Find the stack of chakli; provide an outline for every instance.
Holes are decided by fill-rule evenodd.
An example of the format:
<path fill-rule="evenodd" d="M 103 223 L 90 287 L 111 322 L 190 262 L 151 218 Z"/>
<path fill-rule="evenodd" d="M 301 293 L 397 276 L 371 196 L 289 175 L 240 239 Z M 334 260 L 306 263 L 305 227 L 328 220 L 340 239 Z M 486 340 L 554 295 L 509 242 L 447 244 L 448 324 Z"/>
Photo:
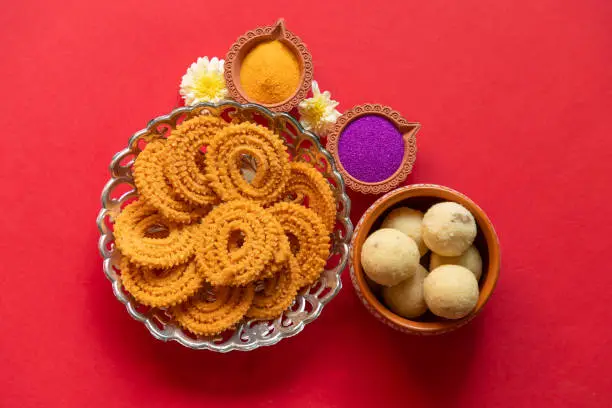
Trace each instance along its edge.
<path fill-rule="evenodd" d="M 124 207 L 114 223 L 115 244 L 121 255 L 120 276 L 123 286 L 140 304 L 163 310 L 174 322 L 195 335 L 211 336 L 233 329 L 245 318 L 269 320 L 281 316 L 292 304 L 299 291 L 317 281 L 326 264 L 330 249 L 330 235 L 335 225 L 336 205 L 330 185 L 320 172 L 308 163 L 291 161 L 282 138 L 267 128 L 250 122 L 230 123 L 209 114 L 188 119 L 176 127 L 167 138 L 150 141 L 134 161 L 133 172 L 138 199 Z M 255 164 L 255 170 L 246 177 L 244 167 L 245 159 Z"/>

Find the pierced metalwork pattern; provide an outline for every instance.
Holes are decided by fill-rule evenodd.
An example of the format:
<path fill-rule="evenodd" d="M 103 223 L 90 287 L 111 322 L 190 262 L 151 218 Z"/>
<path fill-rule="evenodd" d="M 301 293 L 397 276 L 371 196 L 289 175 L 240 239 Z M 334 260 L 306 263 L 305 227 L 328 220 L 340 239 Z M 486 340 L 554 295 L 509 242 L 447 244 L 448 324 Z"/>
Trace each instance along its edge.
<path fill-rule="evenodd" d="M 231 101 L 225 101 L 218 104 L 202 103 L 194 106 L 178 108 L 167 115 L 161 116 L 149 122 L 146 128 L 134 134 L 129 140 L 127 147 L 115 154 L 109 166 L 111 177 L 104 187 L 101 196 L 102 207 L 97 218 L 97 223 L 100 233 L 98 247 L 103 260 L 103 270 L 112 284 L 113 291 L 118 300 L 124 304 L 129 314 L 136 320 L 143 323 L 155 338 L 165 341 L 172 340 L 192 349 L 205 349 L 221 352 L 236 350 L 247 351 L 263 346 L 273 345 L 282 339 L 298 334 L 306 324 L 317 318 L 326 304 L 337 295 L 342 286 L 340 276 L 346 265 L 353 228 L 350 218 L 350 200 L 346 193 L 343 178 L 336 168 L 332 156 L 322 147 L 316 135 L 303 129 L 299 123 L 288 114 L 275 113 L 257 104 L 241 104 Z M 236 121 L 251 121 L 266 125 L 284 138 L 290 155 L 295 161 L 309 161 L 329 180 L 337 202 L 336 227 L 331 235 L 332 245 L 328 262 L 318 281 L 310 287 L 301 291 L 291 307 L 278 318 L 272 321 L 247 320 L 228 335 L 216 337 L 195 337 L 174 324 L 165 310 L 146 307 L 140 304 L 123 289 L 119 276 L 120 254 L 115 250 L 112 226 L 116 216 L 127 201 L 138 196 L 134 185 L 131 171 L 134 160 L 141 151 L 142 143 L 168 136 L 171 130 L 186 119 L 202 114 L 220 116 Z"/>

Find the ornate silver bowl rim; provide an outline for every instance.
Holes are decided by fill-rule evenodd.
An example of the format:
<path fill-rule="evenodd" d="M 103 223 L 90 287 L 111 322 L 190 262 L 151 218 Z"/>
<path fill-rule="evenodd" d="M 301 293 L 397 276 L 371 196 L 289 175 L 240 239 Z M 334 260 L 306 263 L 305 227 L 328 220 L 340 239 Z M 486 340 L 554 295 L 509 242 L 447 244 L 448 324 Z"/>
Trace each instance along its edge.
<path fill-rule="evenodd" d="M 222 352 L 237 350 L 246 351 L 275 344 L 281 340 L 295 335 L 302 331 L 305 325 L 318 317 L 324 306 L 335 297 L 342 287 L 341 274 L 347 263 L 353 228 L 350 218 L 350 200 L 346 193 L 344 181 L 331 156 L 321 144 L 317 136 L 303 128 L 296 119 L 285 113 L 275 113 L 258 104 L 241 104 L 231 101 L 223 101 L 217 104 L 206 103 L 174 109 L 170 114 L 158 117 L 149 122 L 146 128 L 137 132 L 129 139 L 128 146 L 114 155 L 109 167 L 111 177 L 102 190 L 101 199 L 102 207 L 97 218 L 97 225 L 100 232 L 98 247 L 103 260 L 103 269 L 106 276 L 111 281 L 114 295 L 126 308 L 131 317 L 145 325 L 154 338 L 164 341 L 176 341 L 182 345 L 194 349 L 204 349 Z M 138 196 L 134 186 L 131 167 L 140 150 L 139 143 L 142 139 L 150 140 L 163 137 L 181 120 L 204 113 L 220 115 L 225 112 L 231 117 L 253 120 L 254 114 L 267 120 L 268 126 L 284 136 L 288 149 L 295 161 L 307 160 L 315 164 L 330 182 L 338 206 L 336 228 L 331 236 L 332 242 L 328 264 L 316 283 L 300 292 L 291 307 L 278 318 L 272 321 L 247 320 L 240 324 L 229 337 L 194 337 L 171 322 L 165 310 L 142 307 L 134 298 L 124 291 L 117 271 L 121 255 L 115 249 L 113 232 L 110 226 L 125 201 Z M 130 187 L 121 194 L 121 185 Z M 311 146 L 301 147 L 303 142 L 308 142 Z"/>

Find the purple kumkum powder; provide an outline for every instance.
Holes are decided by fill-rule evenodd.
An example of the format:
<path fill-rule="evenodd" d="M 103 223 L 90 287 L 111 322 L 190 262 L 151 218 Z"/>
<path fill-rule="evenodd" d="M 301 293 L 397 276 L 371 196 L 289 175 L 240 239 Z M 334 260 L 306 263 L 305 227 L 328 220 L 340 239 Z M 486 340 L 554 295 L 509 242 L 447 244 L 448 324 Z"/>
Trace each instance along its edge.
<path fill-rule="evenodd" d="M 343 167 L 351 176 L 361 181 L 370 182 L 377 182 L 385 180 L 394 174 L 401 165 L 404 154 L 404 145 L 403 136 L 393 123 L 384 117 L 373 114 L 360 117 L 350 122 L 341 133 L 338 144 L 338 156 Z"/>

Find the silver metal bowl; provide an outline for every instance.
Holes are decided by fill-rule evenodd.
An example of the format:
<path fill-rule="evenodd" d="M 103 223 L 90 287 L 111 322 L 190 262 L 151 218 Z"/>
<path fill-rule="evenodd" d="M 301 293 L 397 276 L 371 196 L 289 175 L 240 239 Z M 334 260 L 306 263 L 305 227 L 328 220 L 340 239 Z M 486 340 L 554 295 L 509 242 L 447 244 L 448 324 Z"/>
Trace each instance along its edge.
<path fill-rule="evenodd" d="M 275 113 L 259 105 L 225 101 L 218 104 L 201 103 L 195 106 L 178 108 L 167 115 L 161 116 L 149 122 L 146 128 L 134 134 L 128 142 L 128 147 L 115 154 L 109 166 L 111 177 L 104 187 L 101 196 L 102 207 L 97 218 L 97 223 L 100 233 L 98 247 L 103 260 L 103 271 L 112 283 L 113 291 L 118 300 L 124 304 L 129 314 L 136 320 L 143 323 L 155 338 L 165 341 L 174 340 L 191 349 L 205 349 L 221 352 L 236 350 L 246 351 L 275 344 L 282 339 L 298 334 L 306 324 L 317 318 L 326 304 L 337 295 L 342 286 L 340 276 L 346 265 L 353 228 L 350 218 L 350 200 L 346 193 L 343 178 L 337 170 L 332 157 L 322 146 L 316 135 L 306 130 L 290 115 L 283 113 Z M 329 180 L 337 202 L 336 228 L 331 236 L 332 242 L 328 263 L 317 282 L 299 293 L 292 306 L 277 319 L 270 321 L 246 320 L 230 334 L 214 337 L 196 337 L 175 324 L 165 310 L 147 307 L 138 303 L 132 296 L 123 289 L 119 275 L 120 253 L 115 249 L 112 225 L 122 206 L 126 201 L 138 196 L 133 180 L 132 166 L 142 147 L 141 143 L 166 137 L 182 121 L 201 114 L 206 114 L 256 122 L 266 125 L 284 138 L 293 161 L 309 161 Z"/>

